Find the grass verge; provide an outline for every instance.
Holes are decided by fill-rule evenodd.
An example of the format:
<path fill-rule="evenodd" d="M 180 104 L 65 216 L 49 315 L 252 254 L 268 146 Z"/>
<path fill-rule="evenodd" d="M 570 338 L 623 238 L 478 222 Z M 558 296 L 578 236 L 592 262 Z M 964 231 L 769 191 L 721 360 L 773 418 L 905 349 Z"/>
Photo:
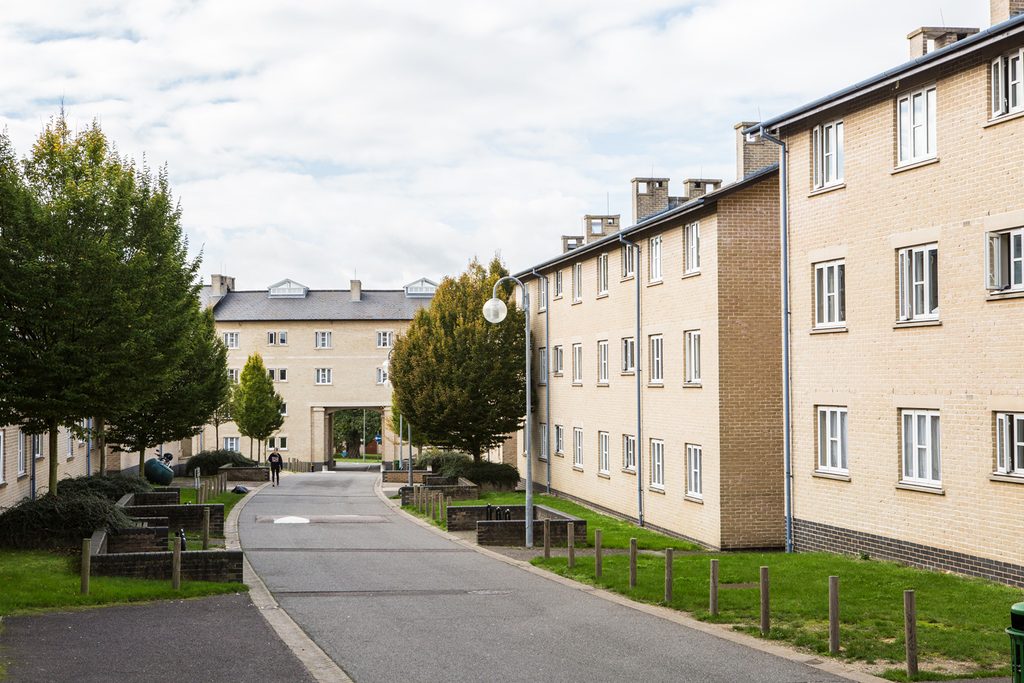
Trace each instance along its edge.
<path fill-rule="evenodd" d="M 207 502 L 213 504 L 224 504 L 224 519 L 226 520 L 232 508 L 243 498 L 245 494 L 236 494 L 229 491 L 210 498 Z M 197 500 L 197 490 L 193 488 L 182 488 L 180 494 L 180 503 L 185 503 L 196 504 Z"/>
<path fill-rule="evenodd" d="M 363 463 L 372 463 L 370 462 L 378 463 L 382 461 L 382 456 L 370 454 L 362 457 L 335 457 L 335 462 L 342 463 L 348 462 Z"/>

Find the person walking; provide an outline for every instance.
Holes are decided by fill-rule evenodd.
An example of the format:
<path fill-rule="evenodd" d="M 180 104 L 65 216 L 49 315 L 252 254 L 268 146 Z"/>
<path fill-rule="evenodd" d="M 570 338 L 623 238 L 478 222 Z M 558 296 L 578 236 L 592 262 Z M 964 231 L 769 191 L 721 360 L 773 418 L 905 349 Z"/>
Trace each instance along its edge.
<path fill-rule="evenodd" d="M 268 457 L 268 461 L 270 468 L 272 486 L 279 486 L 280 482 L 280 474 L 283 464 L 283 458 L 279 452 L 275 449 Z"/>

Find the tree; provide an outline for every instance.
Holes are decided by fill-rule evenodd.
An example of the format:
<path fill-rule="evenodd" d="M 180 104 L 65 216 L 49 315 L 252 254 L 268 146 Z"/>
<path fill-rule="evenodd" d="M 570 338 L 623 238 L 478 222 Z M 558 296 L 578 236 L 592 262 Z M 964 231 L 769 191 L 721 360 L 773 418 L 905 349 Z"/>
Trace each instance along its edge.
<path fill-rule="evenodd" d="M 281 413 L 284 403 L 283 399 L 277 394 L 259 353 L 253 353 L 248 359 L 242 371 L 239 383 L 235 390 L 234 403 L 234 420 L 241 434 L 250 438 L 250 458 L 254 439 L 262 449 L 262 443 L 281 427 L 284 419 Z M 257 462 L 259 459 L 259 450 L 257 450 Z"/>
<path fill-rule="evenodd" d="M 333 414 L 333 440 L 336 448 L 344 441 L 350 456 L 354 448 L 358 454 L 358 449 L 362 442 L 362 437 L 365 428 L 366 435 L 371 439 L 380 432 L 381 424 L 381 413 L 375 409 L 366 410 L 362 409 L 340 410 Z"/>
<path fill-rule="evenodd" d="M 219 448 L 220 441 L 219 436 L 219 426 L 232 420 L 232 418 L 235 390 L 238 384 L 228 379 L 228 388 L 222 400 L 212 415 L 210 421 L 215 426 L 215 448 Z"/>
<path fill-rule="evenodd" d="M 522 427 L 525 406 L 524 313 L 514 304 L 512 287 L 504 286 L 499 292 L 508 302 L 508 315 L 502 323 L 494 325 L 485 321 L 481 313 L 484 302 L 491 297 L 494 283 L 508 272 L 496 256 L 485 269 L 478 261 L 472 261 L 465 272 L 456 278 L 446 277 L 439 286 L 429 308 L 418 311 L 406 334 L 396 340 L 389 369 L 397 408 L 429 444 L 464 450 L 479 462 L 482 452 L 501 443 L 507 434 Z"/>

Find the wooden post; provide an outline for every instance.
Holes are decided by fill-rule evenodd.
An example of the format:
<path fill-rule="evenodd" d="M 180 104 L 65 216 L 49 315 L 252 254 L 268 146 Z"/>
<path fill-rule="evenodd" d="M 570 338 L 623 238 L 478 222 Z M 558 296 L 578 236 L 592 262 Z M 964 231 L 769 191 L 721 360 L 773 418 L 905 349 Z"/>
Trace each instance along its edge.
<path fill-rule="evenodd" d="M 829 576 L 829 653 L 836 656 L 839 652 L 840 648 L 839 615 L 839 576 Z"/>
<path fill-rule="evenodd" d="M 719 573 L 719 560 L 715 559 L 710 559 L 710 580 L 709 603 L 709 611 L 712 616 L 717 616 L 719 611 L 718 608 L 718 595 Z"/>
<path fill-rule="evenodd" d="M 637 579 L 637 538 L 631 538 L 629 548 L 629 588 L 631 589 L 635 588 Z"/>
<path fill-rule="evenodd" d="M 568 567 L 571 568 L 575 566 L 574 537 L 574 522 L 567 522 L 567 558 Z"/>
<path fill-rule="evenodd" d="M 600 580 L 603 570 L 603 559 L 602 536 L 602 530 L 598 529 L 594 531 L 595 555 L 595 578 Z"/>
<path fill-rule="evenodd" d="M 202 550 L 209 550 L 210 528 L 210 507 L 204 507 L 203 512 L 202 535 Z"/>
<path fill-rule="evenodd" d="M 203 491 L 202 484 L 197 478 L 196 485 L 196 504 L 203 504 Z"/>
<path fill-rule="evenodd" d="M 760 566 L 760 631 L 763 636 L 767 636 L 770 630 L 770 600 L 769 569 L 767 566 Z"/>
<path fill-rule="evenodd" d="M 181 585 L 181 538 L 175 534 L 173 543 L 172 566 L 172 589 L 179 590 Z"/>
<path fill-rule="evenodd" d="M 91 539 L 85 538 L 82 543 L 81 572 L 81 595 L 88 595 L 90 588 L 91 549 Z"/>
<path fill-rule="evenodd" d="M 550 519 L 543 519 L 543 532 L 544 540 L 543 538 L 544 550 L 544 559 L 550 559 L 551 553 L 550 523 Z"/>
<path fill-rule="evenodd" d="M 913 679 L 918 673 L 918 653 L 916 619 L 916 602 L 914 590 L 904 590 L 905 631 L 907 677 Z"/>
<path fill-rule="evenodd" d="M 673 595 L 673 572 L 674 550 L 668 547 L 665 551 L 665 567 L 664 590 L 664 601 L 667 605 L 671 603 Z"/>

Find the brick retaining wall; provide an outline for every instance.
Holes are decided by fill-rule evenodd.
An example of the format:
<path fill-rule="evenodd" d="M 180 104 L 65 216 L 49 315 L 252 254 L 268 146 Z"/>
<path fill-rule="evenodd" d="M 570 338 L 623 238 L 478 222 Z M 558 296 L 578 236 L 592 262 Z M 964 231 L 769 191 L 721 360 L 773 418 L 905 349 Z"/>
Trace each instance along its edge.
<path fill-rule="evenodd" d="M 123 529 L 108 533 L 106 541 L 106 553 L 126 553 L 163 551 L 168 548 L 169 529 L 166 525 L 162 527 L 148 527 Z"/>
<path fill-rule="evenodd" d="M 382 481 L 385 483 L 408 483 L 408 470 L 382 470 Z M 423 476 L 428 476 L 432 474 L 427 470 L 413 470 L 413 482 L 423 484 Z"/>
<path fill-rule="evenodd" d="M 203 508 L 210 508 L 210 531 L 213 536 L 223 536 L 224 530 L 224 504 L 204 504 L 200 505 L 182 504 L 176 505 L 125 505 L 124 510 L 129 516 L 137 518 L 164 517 L 168 520 L 167 525 L 173 529 L 183 528 L 189 531 L 201 531 L 203 522 Z"/>
<path fill-rule="evenodd" d="M 91 574 L 99 576 L 112 576 L 169 580 L 171 576 L 172 560 L 173 553 L 169 550 L 160 552 L 150 552 L 94 554 L 91 558 Z M 239 551 L 216 550 L 218 551 L 185 551 L 181 553 L 181 572 L 182 580 L 225 582 L 242 582 L 243 553 Z"/>
<path fill-rule="evenodd" d="M 515 546 L 525 545 L 525 505 L 508 505 L 491 507 L 510 511 L 511 520 L 486 520 L 487 506 L 452 506 L 447 508 L 448 531 L 476 530 L 478 545 Z M 534 504 L 534 536 L 537 543 L 543 543 L 543 520 L 549 519 L 553 545 L 567 545 L 568 523 L 573 521 L 575 541 L 578 546 L 586 545 L 587 522 L 583 520 L 546 506 Z"/>
<path fill-rule="evenodd" d="M 452 479 L 433 475 L 425 477 L 426 483 L 418 488 L 434 493 L 439 492 L 443 493 L 445 497 L 454 500 L 475 500 L 479 498 L 479 487 L 472 482 L 463 478 L 458 478 L 457 483 L 447 484 Z M 399 490 L 401 498 L 402 505 L 410 505 L 413 501 L 413 489 L 405 485 Z"/>
<path fill-rule="evenodd" d="M 136 505 L 178 504 L 180 501 L 180 489 L 175 489 L 173 492 L 169 491 L 140 492 L 134 494 L 129 504 Z"/>
<path fill-rule="evenodd" d="M 235 467 L 229 464 L 220 467 L 219 471 L 227 474 L 229 481 L 270 481 L 269 467 Z"/>

